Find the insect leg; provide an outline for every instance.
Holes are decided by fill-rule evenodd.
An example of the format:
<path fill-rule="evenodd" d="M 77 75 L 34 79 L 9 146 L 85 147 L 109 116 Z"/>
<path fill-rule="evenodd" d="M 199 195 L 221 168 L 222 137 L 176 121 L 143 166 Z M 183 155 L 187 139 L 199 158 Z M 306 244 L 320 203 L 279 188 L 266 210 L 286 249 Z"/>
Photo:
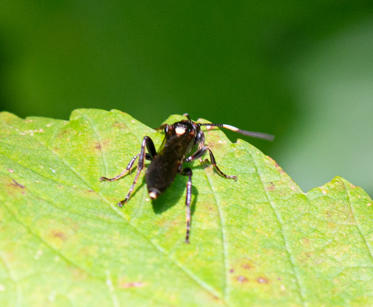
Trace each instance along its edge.
<path fill-rule="evenodd" d="M 185 203 L 186 207 L 186 235 L 185 242 L 188 243 L 189 243 L 190 230 L 191 218 L 191 210 L 190 206 L 191 202 L 192 186 L 192 170 L 189 168 L 184 168 L 181 174 L 185 176 L 188 176 L 188 180 L 186 188 L 186 199 Z"/>
<path fill-rule="evenodd" d="M 219 167 L 217 166 L 215 158 L 210 148 L 205 146 L 195 152 L 194 154 L 185 159 L 185 162 L 190 162 L 201 157 L 207 150 L 209 151 L 210 159 L 211 163 L 218 173 L 222 176 L 228 179 L 232 179 L 236 180 L 237 178 L 236 176 L 232 175 L 227 175 L 221 171 Z"/>
<path fill-rule="evenodd" d="M 118 175 L 112 178 L 104 177 L 100 177 L 100 181 L 110 181 L 110 182 L 118 180 L 123 177 L 132 170 L 130 169 L 132 168 L 134 163 L 139 156 L 141 154 L 137 154 L 132 158 L 125 169 Z M 146 157 L 146 159 L 151 161 L 156 154 L 156 153 L 153 142 L 149 142 L 149 146 L 147 142 L 147 146 L 148 150 L 150 153 L 146 153 L 145 159 Z"/>
<path fill-rule="evenodd" d="M 138 179 L 141 172 L 144 167 L 145 157 L 146 159 L 145 146 L 150 152 L 150 156 L 154 157 L 153 156 L 157 153 L 155 151 L 153 142 L 150 137 L 146 136 L 143 139 L 141 146 L 141 150 L 139 156 L 138 166 L 136 175 L 134 180 L 127 195 L 124 200 L 120 201 L 117 205 L 120 207 L 124 207 L 123 206 L 129 199 L 137 182 Z"/>
<path fill-rule="evenodd" d="M 146 153 L 145 159 L 146 158 L 148 160 L 152 160 L 157 154 L 154 144 L 151 138 L 146 136 L 145 135 L 144 139 L 146 138 L 145 144 L 146 144 L 147 149 L 149 153 Z"/>
<path fill-rule="evenodd" d="M 208 152 L 209 150 L 210 159 L 211 163 L 217 172 L 222 176 L 228 179 L 232 179 L 237 180 L 237 177 L 233 175 L 227 175 L 221 171 L 217 165 L 216 166 L 216 161 L 214 156 L 210 148 L 207 147 Z"/>
<path fill-rule="evenodd" d="M 138 158 L 139 154 L 137 154 L 131 159 L 127 166 L 125 170 L 124 170 L 118 175 L 112 178 L 104 177 L 100 177 L 100 181 L 115 181 L 125 176 L 131 169 L 136 159 Z"/>
<path fill-rule="evenodd" d="M 195 152 L 194 154 L 190 156 L 185 159 L 185 162 L 190 162 L 201 157 L 205 153 L 208 148 L 204 146 L 205 147 L 203 147 Z"/>

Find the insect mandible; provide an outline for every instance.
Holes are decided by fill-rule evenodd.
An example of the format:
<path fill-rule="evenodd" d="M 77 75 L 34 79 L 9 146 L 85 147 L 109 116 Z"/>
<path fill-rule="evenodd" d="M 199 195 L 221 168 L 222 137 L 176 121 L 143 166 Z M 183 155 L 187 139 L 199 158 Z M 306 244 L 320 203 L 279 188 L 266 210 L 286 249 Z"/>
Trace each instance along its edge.
<path fill-rule="evenodd" d="M 146 171 L 145 179 L 149 197 L 154 200 L 169 187 L 178 173 L 188 177 L 186 188 L 186 233 L 185 242 L 189 243 L 191 216 L 192 176 L 192 168 L 182 166 L 187 163 L 202 157 L 205 153 L 209 152 L 210 161 L 213 166 L 219 175 L 228 179 L 238 179 L 233 175 L 226 175 L 217 165 L 213 152 L 205 143 L 205 137 L 201 127 L 211 128 L 216 127 L 224 128 L 244 135 L 269 140 L 273 140 L 273 136 L 265 133 L 242 130 L 233 126 L 224 124 L 204 123 L 193 122 L 188 114 L 184 114 L 186 120 L 179 121 L 171 125 L 165 124 L 159 128 L 164 130 L 165 137 L 158 153 L 156 150 L 153 141 L 149 136 L 144 136 L 141 145 L 140 153 L 136 154 L 130 161 L 125 169 L 118 175 L 112 178 L 104 177 L 99 178 L 102 181 L 115 181 L 123 177 L 130 172 L 137 158 L 138 158 L 137 172 L 133 182 L 125 198 L 117 204 L 120 208 L 129 200 L 140 175 L 145 166 L 145 160 L 150 160 L 151 162 Z"/>

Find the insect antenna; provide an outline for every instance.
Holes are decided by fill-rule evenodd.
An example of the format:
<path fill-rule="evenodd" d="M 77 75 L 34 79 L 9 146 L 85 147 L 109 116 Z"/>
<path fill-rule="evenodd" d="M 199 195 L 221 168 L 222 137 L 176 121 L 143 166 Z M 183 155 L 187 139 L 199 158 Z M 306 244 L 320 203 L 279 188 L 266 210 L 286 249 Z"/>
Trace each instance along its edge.
<path fill-rule="evenodd" d="M 207 129 L 210 129 L 212 127 L 218 127 L 227 129 L 235 132 L 244 135 L 256 138 L 272 141 L 274 140 L 274 135 L 269 134 L 260 132 L 256 132 L 243 130 L 233 126 L 225 124 L 202 123 L 198 123 L 198 125 L 202 126 L 206 126 Z"/>

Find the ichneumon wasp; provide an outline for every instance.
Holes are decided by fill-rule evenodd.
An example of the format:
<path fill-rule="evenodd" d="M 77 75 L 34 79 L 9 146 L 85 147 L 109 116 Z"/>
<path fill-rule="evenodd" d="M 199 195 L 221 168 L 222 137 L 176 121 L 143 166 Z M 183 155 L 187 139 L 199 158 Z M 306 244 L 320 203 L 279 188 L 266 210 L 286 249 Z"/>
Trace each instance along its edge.
<path fill-rule="evenodd" d="M 115 181 L 123 177 L 130 172 L 130 171 L 138 157 L 137 173 L 126 197 L 117 204 L 120 208 L 129 200 L 140 175 L 145 165 L 145 160 L 150 160 L 151 162 L 147 169 L 145 177 L 148 192 L 151 199 L 155 199 L 171 185 L 177 174 L 188 176 L 186 188 L 186 235 L 185 242 L 189 243 L 191 212 L 190 208 L 192 191 L 192 171 L 190 167 L 183 168 L 183 164 L 187 163 L 202 157 L 207 152 L 209 153 L 210 161 L 213 166 L 219 175 L 228 179 L 238 179 L 233 175 L 227 175 L 218 167 L 213 153 L 210 148 L 206 146 L 204 133 L 201 128 L 204 127 L 208 128 L 217 127 L 223 128 L 248 136 L 269 140 L 273 140 L 274 136 L 264 133 L 242 130 L 233 126 L 224 124 L 204 123 L 193 122 L 188 114 L 184 114 L 186 120 L 179 121 L 171 125 L 165 124 L 158 129 L 164 129 L 165 137 L 158 153 L 156 150 L 153 141 L 149 136 L 144 136 L 141 145 L 140 153 L 136 154 L 130 161 L 124 171 L 113 178 L 101 177 L 100 181 Z"/>

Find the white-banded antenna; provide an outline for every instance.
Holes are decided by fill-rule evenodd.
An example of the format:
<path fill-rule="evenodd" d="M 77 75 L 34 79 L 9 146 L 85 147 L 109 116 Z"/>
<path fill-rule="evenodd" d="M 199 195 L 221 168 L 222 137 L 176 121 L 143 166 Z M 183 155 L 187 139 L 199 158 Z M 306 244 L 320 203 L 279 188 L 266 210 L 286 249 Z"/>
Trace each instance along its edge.
<path fill-rule="evenodd" d="M 217 124 L 203 123 L 198 125 L 202 126 L 206 126 L 207 129 L 210 129 L 212 127 L 219 127 L 227 129 L 235 132 L 244 135 L 252 137 L 266 140 L 271 141 L 273 141 L 275 137 L 273 137 L 275 136 L 270 134 L 259 132 L 249 131 L 243 130 L 233 126 L 225 124 Z"/>

